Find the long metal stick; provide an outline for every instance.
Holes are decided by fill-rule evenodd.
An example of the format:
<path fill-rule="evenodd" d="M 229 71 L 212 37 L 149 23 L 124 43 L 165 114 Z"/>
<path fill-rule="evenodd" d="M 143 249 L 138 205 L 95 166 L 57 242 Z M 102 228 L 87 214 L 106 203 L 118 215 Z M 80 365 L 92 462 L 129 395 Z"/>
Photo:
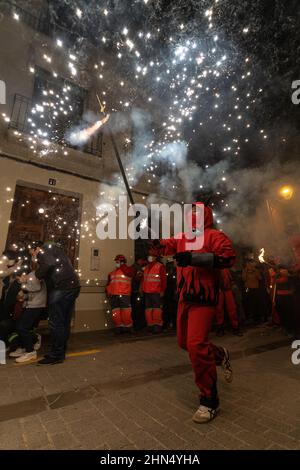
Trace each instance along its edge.
<path fill-rule="evenodd" d="M 109 130 L 109 134 L 112 142 L 115 153 L 118 163 L 123 179 L 127 192 L 129 198 L 132 205 L 134 205 L 134 201 L 130 187 L 127 178 L 123 165 L 117 145 L 112 132 L 113 131 Z M 100 110 L 100 112 L 104 114 L 104 117 L 106 114 L 105 109 L 106 107 L 101 101 L 98 94 L 96 94 L 96 95 Z"/>
<path fill-rule="evenodd" d="M 134 200 L 132 194 L 127 178 L 123 165 L 118 148 L 115 140 L 113 135 L 111 131 L 109 131 L 110 136 L 113 146 L 118 163 L 123 179 L 127 192 L 129 199 L 132 205 L 134 205 Z"/>

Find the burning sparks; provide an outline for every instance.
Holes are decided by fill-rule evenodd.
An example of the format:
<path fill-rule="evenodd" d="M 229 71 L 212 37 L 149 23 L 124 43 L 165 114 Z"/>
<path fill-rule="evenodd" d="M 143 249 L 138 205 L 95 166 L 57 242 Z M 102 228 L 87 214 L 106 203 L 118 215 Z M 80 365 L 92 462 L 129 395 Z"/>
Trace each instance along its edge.
<path fill-rule="evenodd" d="M 110 115 L 106 115 L 103 119 L 98 121 L 94 124 L 88 128 L 77 132 L 73 132 L 70 136 L 70 141 L 72 144 L 76 144 L 78 145 L 86 143 L 106 122 L 108 122 Z"/>
<path fill-rule="evenodd" d="M 287 200 L 291 199 L 293 197 L 294 191 L 293 187 L 291 186 L 289 186 L 285 185 L 287 186 L 283 186 L 279 189 L 279 193 L 281 197 Z"/>
<path fill-rule="evenodd" d="M 263 248 L 261 248 L 260 253 L 258 257 L 260 263 L 265 263 L 264 254 L 265 256 L 265 249 Z"/>
<path fill-rule="evenodd" d="M 134 161 L 127 165 L 126 173 L 131 185 L 135 185 L 143 175 L 150 185 L 158 179 L 158 169 L 165 164 L 172 171 L 172 191 L 177 190 L 182 183 L 175 170 L 186 170 L 186 157 L 192 138 L 186 141 L 186 128 L 191 129 L 191 135 L 216 135 L 209 144 L 209 150 L 213 155 L 223 150 L 226 161 L 238 158 L 253 140 L 254 130 L 253 115 L 258 97 L 264 96 L 263 89 L 253 85 L 254 67 L 253 57 L 243 56 L 237 61 L 231 49 L 223 41 L 222 31 L 215 25 L 214 18 L 219 12 L 221 1 L 206 2 L 202 12 L 207 42 L 203 41 L 200 35 L 189 34 L 188 22 L 181 20 L 177 22 L 177 29 L 170 37 L 166 37 L 164 55 L 157 45 L 161 39 L 160 28 L 142 25 L 137 32 L 125 19 L 120 22 L 115 21 L 114 11 L 105 1 L 99 10 L 103 27 L 99 44 L 99 59 L 92 62 L 94 76 L 89 77 L 100 87 L 99 95 L 110 104 L 114 98 L 114 85 L 119 98 L 109 108 L 110 112 L 132 113 L 135 107 L 139 106 L 136 89 L 142 90 L 145 108 L 148 114 L 163 100 L 159 118 L 162 123 L 157 122 L 139 147 L 138 164 Z M 109 120 L 109 115 L 87 128 L 72 127 L 72 118 L 76 113 L 76 99 L 72 89 L 85 73 L 85 61 L 80 52 L 68 47 L 67 40 L 58 32 L 59 37 L 54 37 L 54 48 L 44 48 L 38 59 L 42 59 L 54 80 L 42 90 L 42 96 L 28 115 L 29 137 L 16 130 L 16 139 L 28 142 L 30 151 L 43 157 L 60 152 L 62 156 L 67 156 L 68 143 L 75 145 L 85 144 Z M 232 182 L 230 176 L 219 170 L 216 175 L 218 189 L 235 193 L 239 190 Z M 88 15 L 70 2 L 69 18 L 82 26 Z M 60 61 L 63 56 L 65 64 L 64 77 L 69 77 L 69 82 L 62 81 L 58 74 L 58 67 L 54 69 L 55 53 Z M 244 40 L 252 34 L 252 25 L 239 24 L 236 32 Z M 268 129 L 260 129 L 254 137 L 263 145 L 268 145 Z M 61 121 L 71 123 L 65 135 L 59 137 L 59 125 Z M 131 142 L 125 136 L 124 147 L 130 156 L 136 139 Z M 145 9 L 145 15 L 153 2 L 144 0 L 138 3 L 140 9 Z M 280 195 L 286 199 L 292 197 L 294 191 L 282 188 Z M 101 113 L 105 112 L 106 102 L 99 101 Z M 207 185 L 198 180 L 197 187 L 207 189 Z M 32 64 L 29 68 L 31 75 L 38 72 Z M 108 51 L 113 60 L 102 60 Z M 116 85 L 108 83 L 115 74 Z M 2 113 L 4 121 L 9 122 L 8 114 Z M 203 160 L 203 170 L 211 171 Z M 15 12 L 12 18 L 23 20 Z"/>

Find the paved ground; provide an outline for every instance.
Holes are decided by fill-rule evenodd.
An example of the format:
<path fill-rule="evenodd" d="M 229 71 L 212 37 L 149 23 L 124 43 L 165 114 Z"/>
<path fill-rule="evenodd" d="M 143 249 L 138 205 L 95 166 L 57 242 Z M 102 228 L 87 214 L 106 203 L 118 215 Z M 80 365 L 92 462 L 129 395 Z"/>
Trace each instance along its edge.
<path fill-rule="evenodd" d="M 140 337 L 120 341 L 108 336 L 94 333 L 72 337 L 71 352 L 80 351 L 82 355 L 73 355 L 64 364 L 52 366 L 16 365 L 12 362 L 0 367 L 0 449 L 225 449 L 300 449 L 300 366 L 292 366 L 290 341 L 280 333 L 270 328 L 259 328 L 248 331 L 242 339 L 227 335 L 221 342 L 232 349 L 235 378 L 231 385 L 224 383 L 221 370 L 219 384 L 222 410 L 218 418 L 206 425 L 196 425 L 190 419 L 198 404 L 197 395 L 187 355 L 177 347 L 175 339 L 173 335 L 144 339 Z M 83 352 L 95 348 L 94 354 Z"/>

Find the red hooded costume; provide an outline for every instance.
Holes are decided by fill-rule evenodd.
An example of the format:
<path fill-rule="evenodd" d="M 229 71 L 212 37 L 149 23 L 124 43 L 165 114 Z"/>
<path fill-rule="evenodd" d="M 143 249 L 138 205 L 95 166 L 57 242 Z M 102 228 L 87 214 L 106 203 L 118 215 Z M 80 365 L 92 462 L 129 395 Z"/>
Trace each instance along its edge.
<path fill-rule="evenodd" d="M 170 239 L 160 241 L 160 254 L 165 255 L 177 255 L 176 260 L 182 255 L 193 256 L 194 253 L 200 254 L 199 258 L 207 256 L 202 254 L 208 254 L 212 261 L 211 265 L 195 266 L 191 265 L 192 259 L 188 266 L 177 267 L 177 277 L 179 297 L 177 320 L 177 339 L 180 347 L 188 350 L 195 374 L 195 381 L 200 390 L 200 404 L 214 408 L 218 407 L 218 398 L 216 384 L 217 378 L 216 365 L 220 365 L 224 358 L 224 349 L 216 346 L 209 342 L 208 337 L 218 301 L 220 278 L 220 268 L 227 268 L 233 265 L 235 258 L 235 252 L 229 239 L 224 233 L 213 228 L 213 219 L 212 210 L 208 207 L 204 207 L 204 242 L 202 248 L 187 253 L 187 248 L 191 242 L 191 237 L 184 233 Z M 203 230 L 203 227 L 196 227 L 194 213 L 192 219 L 193 229 Z M 201 206 L 202 203 L 195 203 Z"/>

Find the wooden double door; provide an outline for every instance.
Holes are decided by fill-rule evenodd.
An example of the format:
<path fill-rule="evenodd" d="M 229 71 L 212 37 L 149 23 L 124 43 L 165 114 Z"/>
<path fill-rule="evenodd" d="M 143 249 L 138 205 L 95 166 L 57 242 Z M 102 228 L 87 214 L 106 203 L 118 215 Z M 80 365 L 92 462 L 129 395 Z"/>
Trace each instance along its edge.
<path fill-rule="evenodd" d="M 80 237 L 80 198 L 77 196 L 72 196 L 59 193 L 54 190 L 43 189 L 17 184 L 15 191 L 7 239 L 6 247 L 8 248 L 14 244 L 18 246 L 25 246 L 32 241 L 37 240 L 48 241 L 52 241 L 60 244 L 71 259 L 73 265 L 77 265 L 76 261 Z"/>

